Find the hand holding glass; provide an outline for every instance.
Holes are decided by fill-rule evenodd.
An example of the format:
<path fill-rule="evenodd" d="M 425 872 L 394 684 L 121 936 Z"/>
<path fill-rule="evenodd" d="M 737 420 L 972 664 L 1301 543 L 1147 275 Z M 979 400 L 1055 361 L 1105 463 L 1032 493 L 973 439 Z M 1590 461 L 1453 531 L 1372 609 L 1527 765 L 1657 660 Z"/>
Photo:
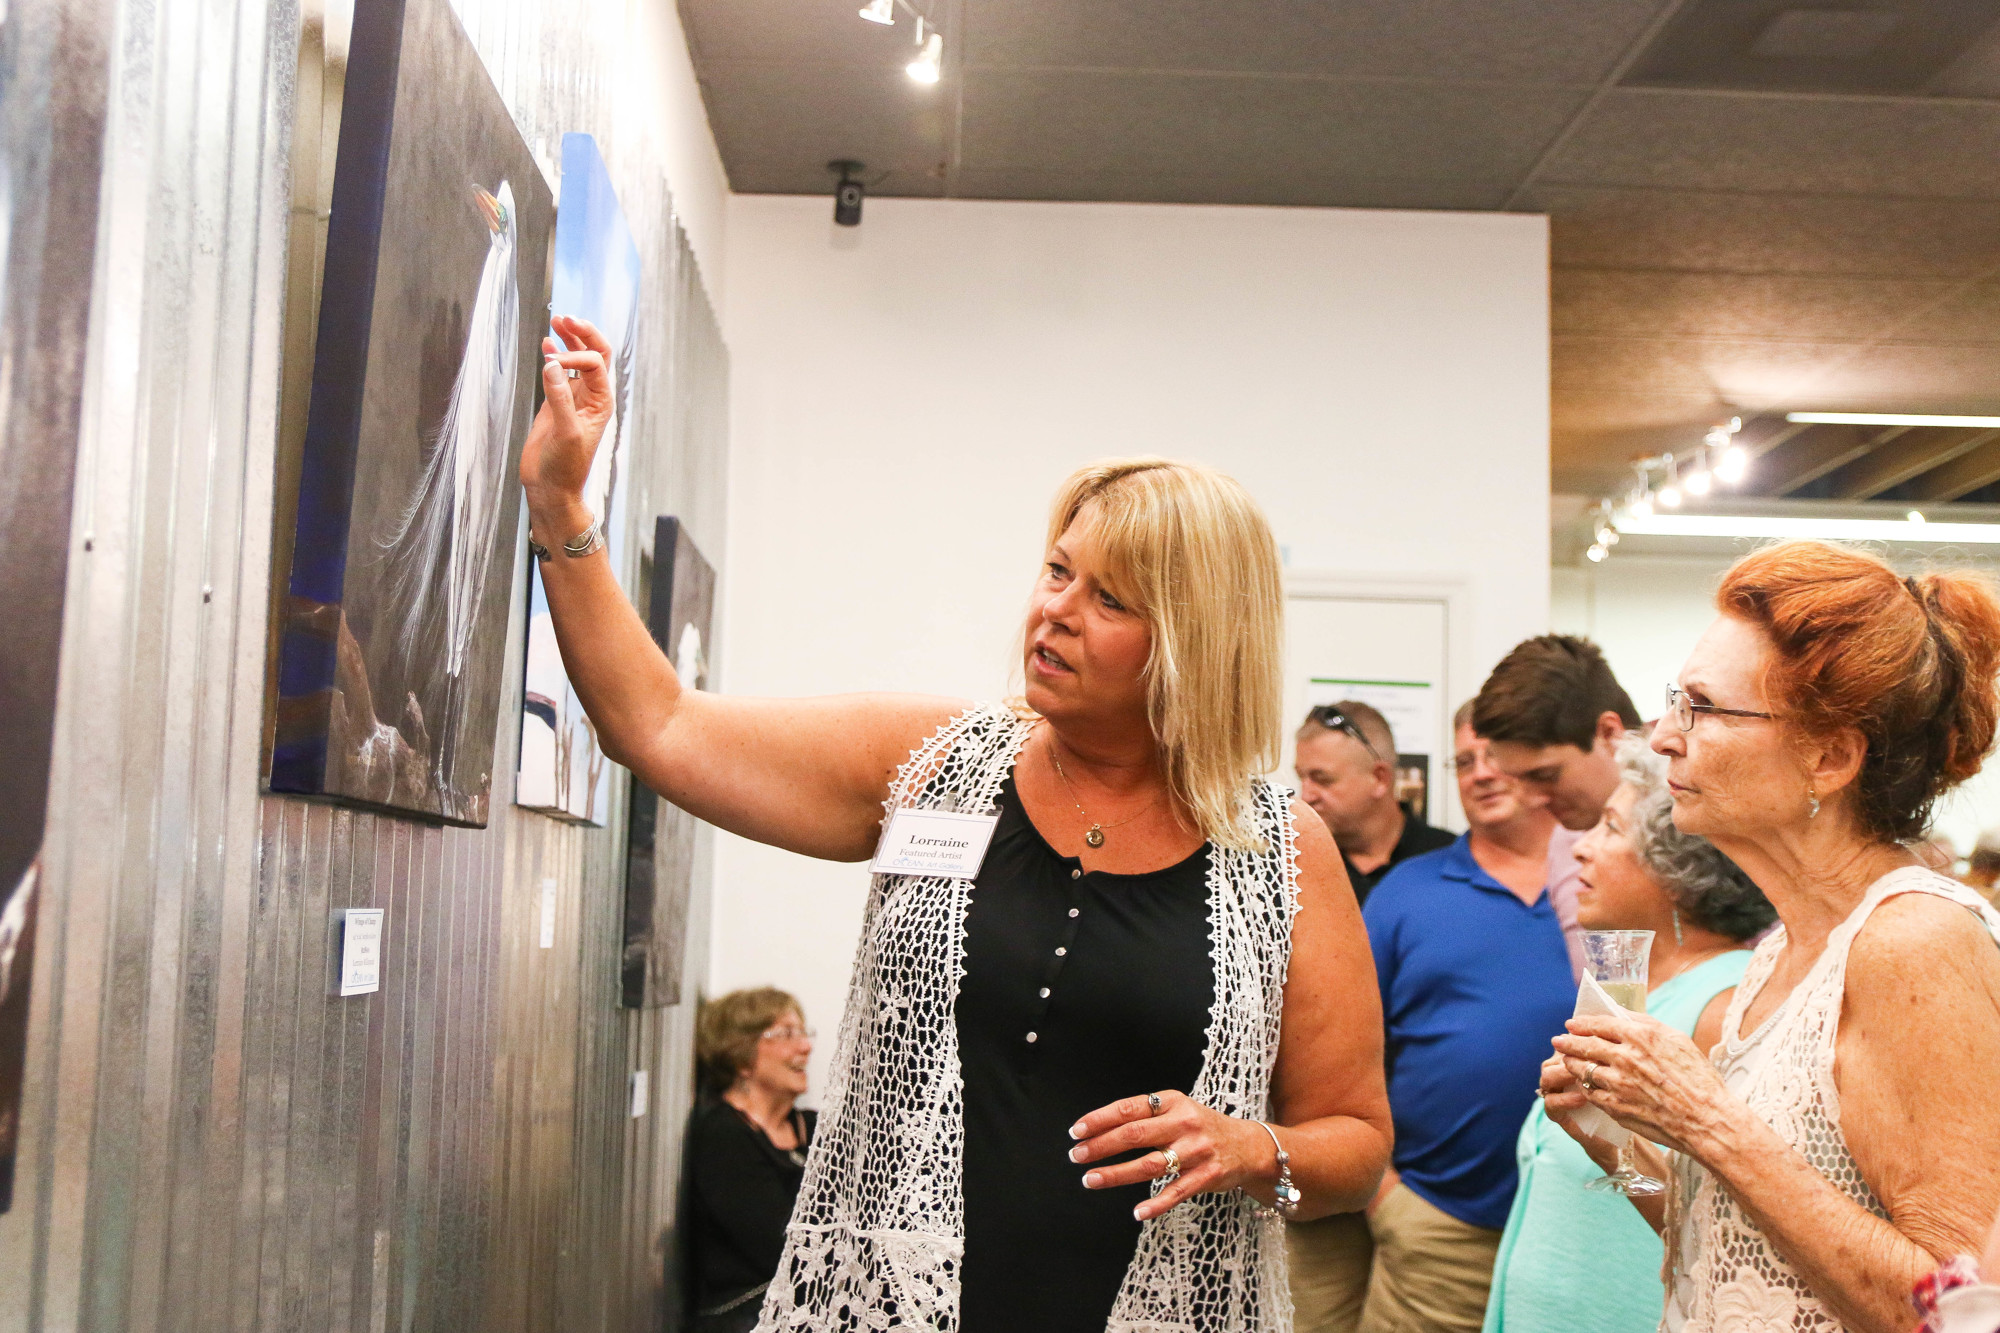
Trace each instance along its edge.
<path fill-rule="evenodd" d="M 1648 966 L 1654 932 L 1645 930 L 1585 931 L 1584 948 L 1587 971 L 1616 1003 L 1633 1013 L 1645 1013 L 1648 984 Z M 1636 1197 L 1656 1196 L 1665 1190 L 1663 1182 L 1638 1172 L 1631 1156 L 1632 1149 L 1629 1137 L 1619 1147 L 1615 1172 L 1586 1183 L 1586 1188 L 1599 1191 L 1613 1191 Z"/>

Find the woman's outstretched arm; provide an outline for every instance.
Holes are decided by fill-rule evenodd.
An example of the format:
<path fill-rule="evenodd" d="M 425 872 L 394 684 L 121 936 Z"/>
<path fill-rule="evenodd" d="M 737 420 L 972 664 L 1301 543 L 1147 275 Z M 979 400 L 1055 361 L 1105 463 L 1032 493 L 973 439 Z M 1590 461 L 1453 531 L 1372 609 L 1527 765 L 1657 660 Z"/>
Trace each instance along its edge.
<path fill-rule="evenodd" d="M 939 725 L 965 706 L 962 701 L 926 696 L 871 694 L 788 700 L 728 698 L 685 688 L 620 587 L 604 552 L 573 559 L 560 550 L 594 521 L 580 498 L 591 460 L 611 415 L 610 349 L 597 330 L 585 322 L 559 317 L 554 323 L 566 346 L 547 340 L 542 374 L 546 400 L 529 434 L 520 464 L 533 538 L 554 554 L 539 567 L 566 671 L 606 751 L 662 796 L 706 821 L 755 840 L 832 860 L 864 860 L 876 845 L 885 794 L 896 769 Z"/>

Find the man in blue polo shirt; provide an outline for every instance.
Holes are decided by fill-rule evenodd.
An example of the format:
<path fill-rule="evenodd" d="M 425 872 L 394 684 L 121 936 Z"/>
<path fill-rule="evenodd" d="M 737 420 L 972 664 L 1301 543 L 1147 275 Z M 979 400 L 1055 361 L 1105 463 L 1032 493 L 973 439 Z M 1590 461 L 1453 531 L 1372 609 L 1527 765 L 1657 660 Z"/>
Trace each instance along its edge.
<path fill-rule="evenodd" d="M 1389 1093 L 1396 1135 L 1392 1170 L 1367 1217 L 1375 1251 L 1360 1327 L 1363 1333 L 1430 1333 L 1481 1328 L 1495 1254 L 1517 1184 L 1514 1142 L 1534 1099 L 1541 1064 L 1574 1008 L 1575 984 L 1561 924 L 1548 891 L 1548 844 L 1557 822 L 1521 785 L 1494 767 L 1463 708 L 1455 726 L 1455 774 L 1471 831 L 1446 848 L 1407 860 L 1381 882 L 1363 909 L 1383 996 Z"/>

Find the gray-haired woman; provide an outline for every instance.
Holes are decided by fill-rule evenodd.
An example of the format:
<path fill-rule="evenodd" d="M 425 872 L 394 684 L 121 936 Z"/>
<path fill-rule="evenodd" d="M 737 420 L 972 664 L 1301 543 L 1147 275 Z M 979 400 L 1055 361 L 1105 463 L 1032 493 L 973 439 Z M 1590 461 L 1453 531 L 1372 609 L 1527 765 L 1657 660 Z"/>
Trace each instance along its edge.
<path fill-rule="evenodd" d="M 1578 920 L 1587 929 L 1653 930 L 1648 1013 L 1691 1036 L 1705 1052 L 1718 1039 L 1723 1012 L 1752 955 L 1742 943 L 1771 925 L 1775 913 L 1761 891 L 1705 838 L 1683 834 L 1674 827 L 1664 759 L 1636 737 L 1623 741 L 1618 754 L 1622 779 L 1597 825 L 1579 842 Z M 1650 1333 L 1660 1322 L 1662 1242 L 1624 1197 L 1583 1188 L 1614 1165 L 1594 1161 L 1537 1103 L 1524 1125 L 1517 1146 L 1520 1182 L 1495 1266 L 1485 1333 L 1560 1328 L 1585 1333 Z"/>

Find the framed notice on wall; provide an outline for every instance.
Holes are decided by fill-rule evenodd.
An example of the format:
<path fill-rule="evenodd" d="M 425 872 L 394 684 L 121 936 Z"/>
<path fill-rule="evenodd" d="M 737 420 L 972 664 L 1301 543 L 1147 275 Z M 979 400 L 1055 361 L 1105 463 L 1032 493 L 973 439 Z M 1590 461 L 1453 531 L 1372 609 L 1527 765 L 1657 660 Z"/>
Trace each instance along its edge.
<path fill-rule="evenodd" d="M 1381 713 L 1391 728 L 1396 743 L 1397 797 L 1418 819 L 1431 820 L 1430 790 L 1433 758 L 1442 755 L 1441 740 L 1442 724 L 1438 691 L 1431 682 L 1355 679 L 1315 676 L 1308 683 L 1307 702 L 1311 706 L 1351 700 L 1368 704 Z"/>

